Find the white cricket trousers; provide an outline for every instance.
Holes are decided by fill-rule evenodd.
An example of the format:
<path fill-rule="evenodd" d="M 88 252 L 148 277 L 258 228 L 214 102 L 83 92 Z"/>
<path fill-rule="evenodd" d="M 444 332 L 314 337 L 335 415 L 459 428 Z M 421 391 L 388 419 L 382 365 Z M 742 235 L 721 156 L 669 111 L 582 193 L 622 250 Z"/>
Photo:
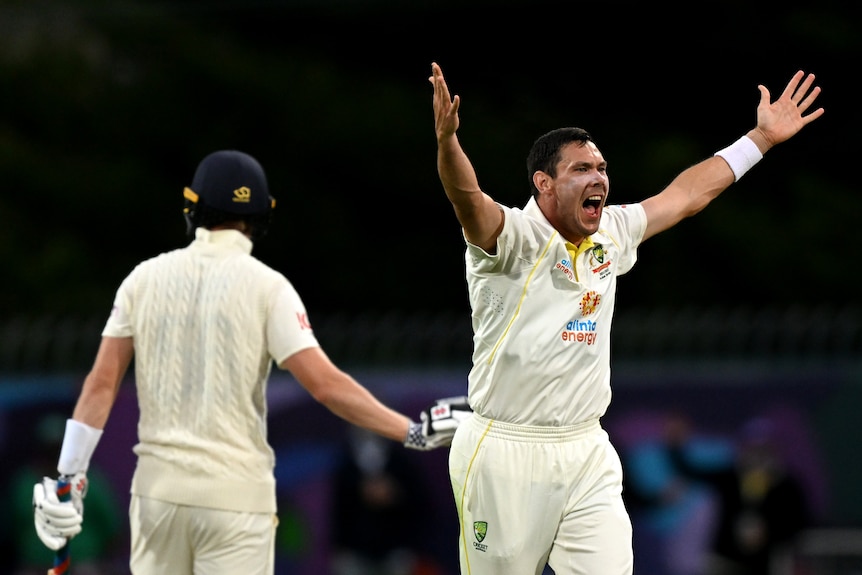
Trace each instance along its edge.
<path fill-rule="evenodd" d="M 544 427 L 513 425 L 487 419 L 474 413 L 458 427 L 452 442 L 449 457 L 450 477 L 460 524 L 460 571 L 462 575 L 540 575 L 547 563 L 557 575 L 630 575 L 633 571 L 632 526 L 622 498 L 622 469 L 620 459 L 598 419 L 571 427 Z"/>
<path fill-rule="evenodd" d="M 277 519 L 274 514 L 237 512 L 183 505 L 132 495 L 129 512 L 131 541 L 130 570 L 135 575 L 272 575 L 274 571 L 274 548 Z"/>

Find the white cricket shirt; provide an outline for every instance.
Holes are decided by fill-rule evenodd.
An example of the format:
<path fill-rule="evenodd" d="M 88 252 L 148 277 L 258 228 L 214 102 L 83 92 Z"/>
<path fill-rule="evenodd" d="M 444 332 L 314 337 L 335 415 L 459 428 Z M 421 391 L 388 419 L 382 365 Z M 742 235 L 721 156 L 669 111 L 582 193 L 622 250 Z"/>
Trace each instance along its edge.
<path fill-rule="evenodd" d="M 617 277 L 629 271 L 636 261 L 636 250 L 646 229 L 646 215 L 640 204 L 604 207 L 598 232 L 583 241 L 573 262 L 566 242 L 547 220 L 532 197 L 522 210 L 503 206 L 506 221 L 497 242 L 497 254 L 491 255 L 468 241 L 465 260 L 474 335 L 473 366 L 469 374 L 468 391 L 472 408 L 485 418 L 523 425 L 546 426 L 567 426 L 603 416 L 610 402 L 610 337 Z"/>
<path fill-rule="evenodd" d="M 188 247 L 167 252 L 139 264 L 122 283 L 117 292 L 112 312 L 102 335 L 134 338 L 135 376 L 139 409 L 138 442 L 133 449 L 139 458 L 131 489 L 135 494 L 182 504 L 252 512 L 275 512 L 274 454 L 267 440 L 266 385 L 273 361 L 278 363 L 299 350 L 319 345 L 307 320 L 305 307 L 289 280 L 251 255 L 252 241 L 235 230 L 209 231 L 198 227 L 194 241 Z"/>

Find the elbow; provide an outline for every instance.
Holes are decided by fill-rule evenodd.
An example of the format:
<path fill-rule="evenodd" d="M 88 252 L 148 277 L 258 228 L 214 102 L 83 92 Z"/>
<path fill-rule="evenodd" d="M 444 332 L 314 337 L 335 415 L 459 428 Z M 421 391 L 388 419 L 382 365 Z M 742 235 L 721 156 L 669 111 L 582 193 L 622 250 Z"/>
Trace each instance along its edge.
<path fill-rule="evenodd" d="M 313 385 L 306 386 L 307 391 L 315 401 L 331 410 L 336 404 L 339 397 L 337 382 L 331 378 L 321 377 L 315 381 Z"/>
<path fill-rule="evenodd" d="M 305 387 L 313 399 L 317 402 L 324 405 L 328 405 L 332 400 L 333 395 L 331 386 L 325 384 L 325 382 L 316 382 L 315 385 Z"/>
<path fill-rule="evenodd" d="M 681 210 L 681 215 L 680 220 L 694 216 L 702 211 L 718 196 L 720 192 L 711 192 L 713 193 L 703 194 L 689 193 L 687 200 Z"/>
<path fill-rule="evenodd" d="M 699 213 L 705 209 L 711 202 L 717 196 L 712 196 L 708 197 L 700 197 L 691 203 L 688 207 L 688 209 L 683 218 L 691 217 Z"/>
<path fill-rule="evenodd" d="M 701 212 L 705 208 L 707 203 L 695 205 L 690 207 L 690 209 L 683 213 L 683 217 L 680 219 L 686 219 L 691 217 Z"/>

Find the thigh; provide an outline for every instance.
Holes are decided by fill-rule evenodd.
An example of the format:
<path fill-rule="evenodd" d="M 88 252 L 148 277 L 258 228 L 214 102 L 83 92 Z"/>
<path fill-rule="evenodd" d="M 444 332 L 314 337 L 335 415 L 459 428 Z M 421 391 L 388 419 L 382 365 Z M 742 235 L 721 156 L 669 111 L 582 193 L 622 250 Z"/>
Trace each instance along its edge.
<path fill-rule="evenodd" d="M 571 477 L 569 503 L 549 557 L 549 564 L 557 575 L 630 575 L 633 571 L 632 525 L 622 497 L 622 468 L 618 454 L 607 439 L 605 431 L 598 431 L 591 440 L 580 443 L 573 454 L 575 463 L 580 471 Z"/>
<path fill-rule="evenodd" d="M 174 575 L 192 575 L 192 554 L 190 542 L 186 536 L 187 528 L 180 506 L 158 500 L 133 495 L 129 507 L 131 541 L 130 568 L 133 575 L 163 575 L 168 572 Z"/>
<path fill-rule="evenodd" d="M 615 501 L 611 500 L 593 505 L 581 513 L 568 516 L 562 522 L 560 532 L 550 553 L 548 562 L 556 575 L 592 575 L 599 573 L 606 575 L 630 575 L 633 569 L 632 530 L 630 520 L 624 509 L 622 500 Z"/>
<path fill-rule="evenodd" d="M 460 522 L 459 554 L 462 573 L 476 575 L 521 575 L 542 572 L 564 505 L 564 491 L 554 468 L 554 447 L 522 441 L 515 441 L 469 432 L 456 437 L 450 450 L 450 474 Z"/>
<path fill-rule="evenodd" d="M 237 512 L 197 507 L 187 508 L 189 514 L 190 536 L 195 552 L 193 571 L 195 575 L 272 575 L 274 571 L 274 548 L 277 519 L 274 514 Z"/>

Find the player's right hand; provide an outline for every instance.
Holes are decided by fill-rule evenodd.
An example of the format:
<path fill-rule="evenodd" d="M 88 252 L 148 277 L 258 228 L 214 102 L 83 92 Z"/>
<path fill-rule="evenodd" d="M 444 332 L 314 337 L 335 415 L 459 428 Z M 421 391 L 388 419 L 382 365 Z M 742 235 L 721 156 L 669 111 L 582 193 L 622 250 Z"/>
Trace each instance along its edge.
<path fill-rule="evenodd" d="M 442 447 L 449 446 L 460 423 L 469 417 L 472 412 L 466 396 L 458 396 L 439 399 L 431 406 L 422 411 L 420 415 L 421 423 L 412 423 L 405 445 L 406 447 L 425 451 Z"/>
<path fill-rule="evenodd" d="M 33 492 L 34 521 L 37 534 L 42 542 L 50 549 L 56 551 L 62 548 L 68 540 L 81 532 L 83 517 L 82 498 L 86 491 L 86 479 L 77 477 L 78 473 L 72 483 L 73 501 L 60 502 L 57 496 L 57 481 L 44 476 L 43 481 L 34 485 Z M 76 486 L 75 479 L 77 479 L 78 491 L 77 502 L 75 497 Z M 80 508 L 75 505 L 79 503 Z"/>

